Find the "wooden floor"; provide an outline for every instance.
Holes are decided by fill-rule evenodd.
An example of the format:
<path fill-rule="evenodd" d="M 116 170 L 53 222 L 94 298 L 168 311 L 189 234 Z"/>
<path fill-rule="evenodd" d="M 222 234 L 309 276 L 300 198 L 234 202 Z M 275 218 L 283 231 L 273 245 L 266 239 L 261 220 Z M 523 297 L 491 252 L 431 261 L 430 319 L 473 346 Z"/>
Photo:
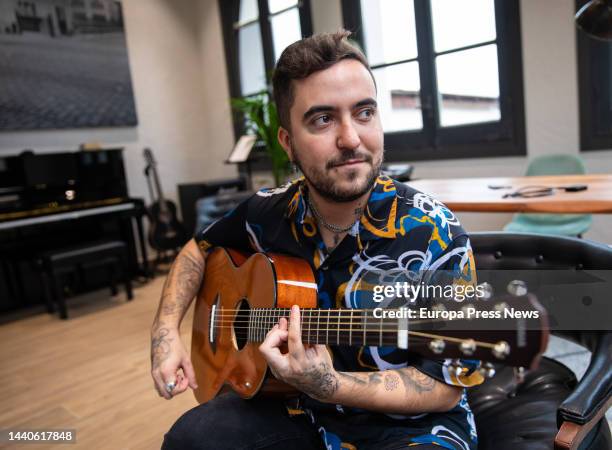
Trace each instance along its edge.
<path fill-rule="evenodd" d="M 69 305 L 70 320 L 63 321 L 54 316 L 44 314 L 0 326 L 0 429 L 29 428 L 76 428 L 77 443 L 61 448 L 104 449 L 159 449 L 165 432 L 184 411 L 196 405 L 192 392 L 188 391 L 170 401 L 160 398 L 154 389 L 150 375 L 149 338 L 150 327 L 157 305 L 164 277 L 159 277 L 141 287 L 136 287 L 134 301 L 127 303 L 123 293 L 109 299 L 109 291 L 101 291 L 76 300 L 80 303 Z M 190 309 L 182 330 L 184 342 L 189 346 L 192 315 Z M 59 446 L 29 444 L 5 447 L 0 448 L 55 448 Z"/>

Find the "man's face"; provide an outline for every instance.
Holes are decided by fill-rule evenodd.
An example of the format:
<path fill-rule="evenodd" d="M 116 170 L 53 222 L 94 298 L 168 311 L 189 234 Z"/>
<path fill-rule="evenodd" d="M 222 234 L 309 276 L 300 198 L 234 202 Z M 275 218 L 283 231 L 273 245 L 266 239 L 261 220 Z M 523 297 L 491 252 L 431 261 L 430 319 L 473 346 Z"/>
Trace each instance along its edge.
<path fill-rule="evenodd" d="M 368 192 L 379 173 L 383 157 L 383 132 L 376 104 L 376 89 L 370 73 L 359 61 L 348 59 L 339 62 L 327 69 L 316 72 L 304 79 L 293 81 L 294 101 L 290 111 L 291 130 L 279 129 L 279 139 L 292 161 L 296 163 L 313 189 L 326 199 L 338 202 L 353 201 Z"/>

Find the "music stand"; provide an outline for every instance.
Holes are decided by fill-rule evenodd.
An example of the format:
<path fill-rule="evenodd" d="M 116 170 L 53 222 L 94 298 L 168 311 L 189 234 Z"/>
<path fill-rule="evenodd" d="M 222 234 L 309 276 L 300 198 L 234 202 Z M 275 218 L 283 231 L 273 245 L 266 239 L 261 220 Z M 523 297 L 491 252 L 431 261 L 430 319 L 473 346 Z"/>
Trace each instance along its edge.
<path fill-rule="evenodd" d="M 251 170 L 249 158 L 251 152 L 257 140 L 257 135 L 242 135 L 239 139 L 225 162 L 227 164 L 236 164 L 245 163 L 246 165 L 247 179 L 248 189 L 252 189 Z"/>

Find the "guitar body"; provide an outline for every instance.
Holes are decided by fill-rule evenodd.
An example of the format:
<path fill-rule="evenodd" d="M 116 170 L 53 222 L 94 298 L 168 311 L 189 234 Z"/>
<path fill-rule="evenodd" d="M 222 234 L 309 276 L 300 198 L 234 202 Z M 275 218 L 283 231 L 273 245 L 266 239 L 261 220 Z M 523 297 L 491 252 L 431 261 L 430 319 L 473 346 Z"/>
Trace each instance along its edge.
<path fill-rule="evenodd" d="M 236 251 L 217 248 L 206 259 L 206 265 L 202 288 L 197 297 L 195 307 L 191 351 L 198 387 L 195 391 L 195 397 L 202 404 L 214 398 L 222 389 L 229 387 L 244 398 L 251 398 L 259 392 L 282 395 L 296 390 L 268 375 L 267 364 L 258 349 L 260 342 L 249 342 L 246 335 L 245 314 L 251 308 L 289 308 L 296 303 L 301 308 L 315 308 L 317 304 L 316 284 L 310 267 L 305 261 L 287 256 L 257 253 L 249 257 Z"/>
<path fill-rule="evenodd" d="M 149 208 L 149 213 L 150 223 L 148 239 L 150 244 L 157 251 L 174 250 L 184 245 L 189 238 L 187 233 L 184 227 L 177 217 L 177 209 L 174 203 L 168 200 L 163 200 L 164 203 L 163 207 L 159 201 L 152 204 Z"/>

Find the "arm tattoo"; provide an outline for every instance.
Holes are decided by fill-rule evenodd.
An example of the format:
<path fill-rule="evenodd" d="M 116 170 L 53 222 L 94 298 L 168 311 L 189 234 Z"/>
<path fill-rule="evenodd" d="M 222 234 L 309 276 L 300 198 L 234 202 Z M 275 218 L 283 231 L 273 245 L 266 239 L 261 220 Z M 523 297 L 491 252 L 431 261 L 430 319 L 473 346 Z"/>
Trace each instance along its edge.
<path fill-rule="evenodd" d="M 397 389 L 399 385 L 399 378 L 396 374 L 392 373 L 388 373 L 385 377 L 384 382 L 385 390 L 390 391 Z"/>
<path fill-rule="evenodd" d="M 379 384 L 381 383 L 382 379 L 382 374 L 378 371 L 374 371 L 369 373 L 369 382 L 374 385 Z"/>
<path fill-rule="evenodd" d="M 354 390 L 363 388 L 369 385 L 376 385 L 381 383 L 383 378 L 382 374 L 378 371 L 374 371 L 372 372 L 351 373 L 349 372 L 339 372 L 339 375 L 343 378 L 352 382 L 353 383 L 352 388 Z"/>
<path fill-rule="evenodd" d="M 367 385 L 367 381 L 364 379 L 358 376 L 352 374 L 348 372 L 338 372 L 341 377 L 351 381 L 358 385 Z"/>
<path fill-rule="evenodd" d="M 169 330 L 166 328 L 159 328 L 152 338 L 151 345 L 151 359 L 152 369 L 158 368 L 160 364 L 168 358 L 170 350 L 170 344 L 174 338 L 168 338 Z M 160 324 L 163 326 L 163 323 Z"/>
<path fill-rule="evenodd" d="M 163 287 L 158 316 L 175 316 L 182 317 L 192 300 L 195 296 L 200 285 L 203 273 L 203 262 L 189 254 L 180 253 L 173 265 Z M 154 322 L 154 329 L 160 328 L 158 324 Z"/>
<path fill-rule="evenodd" d="M 410 395 L 412 391 L 420 394 L 432 391 L 434 388 L 436 383 L 434 379 L 422 373 L 413 367 L 402 369 L 396 371 L 403 383 L 406 390 L 407 395 Z"/>
<path fill-rule="evenodd" d="M 298 388 L 315 399 L 324 400 L 330 398 L 337 390 L 339 385 L 338 380 L 327 363 L 322 362 L 317 365 L 310 366 L 304 373 L 300 385 L 299 383 Z"/>
<path fill-rule="evenodd" d="M 177 300 L 180 308 L 183 312 L 196 294 L 201 282 L 203 267 L 202 262 L 197 260 L 192 256 L 188 254 L 183 255 L 179 255 L 179 260 L 177 261 L 178 277 L 176 280 L 177 292 Z"/>

